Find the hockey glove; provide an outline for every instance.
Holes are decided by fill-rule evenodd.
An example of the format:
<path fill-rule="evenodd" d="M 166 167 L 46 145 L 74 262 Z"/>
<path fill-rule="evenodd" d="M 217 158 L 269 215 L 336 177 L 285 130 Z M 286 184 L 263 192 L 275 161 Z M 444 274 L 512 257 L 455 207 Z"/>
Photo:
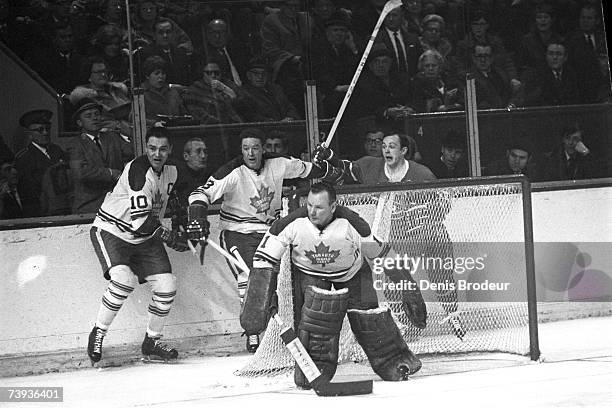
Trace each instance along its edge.
<path fill-rule="evenodd" d="M 324 161 L 328 161 L 332 159 L 335 155 L 331 148 L 325 147 L 322 145 L 318 145 L 315 149 L 313 156 L 313 162 L 316 163 L 320 163 Z"/>
<path fill-rule="evenodd" d="M 189 249 L 187 242 L 187 238 L 186 234 L 180 231 L 172 231 L 160 226 L 155 231 L 152 236 L 160 239 L 165 242 L 167 246 L 179 252 L 183 252 Z"/>
<path fill-rule="evenodd" d="M 209 229 L 210 225 L 206 218 L 207 214 L 207 209 L 204 205 L 192 204 L 187 209 L 188 224 L 186 229 L 189 240 L 198 240 L 196 241 L 204 240 L 208 237 L 210 232 Z"/>

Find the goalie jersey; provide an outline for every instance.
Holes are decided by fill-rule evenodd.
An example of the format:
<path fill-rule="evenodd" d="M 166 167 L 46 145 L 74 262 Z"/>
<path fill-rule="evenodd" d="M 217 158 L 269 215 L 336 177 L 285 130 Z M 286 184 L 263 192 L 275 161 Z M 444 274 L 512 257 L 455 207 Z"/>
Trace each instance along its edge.
<path fill-rule="evenodd" d="M 161 225 L 170 193 L 177 179 L 177 168 L 172 165 L 165 165 L 159 174 L 153 170 L 145 154 L 128 163 L 125 168 L 112 191 L 107 194 L 96 216 L 93 225 L 112 234 L 128 243 L 137 244 L 149 239 L 157 227 Z"/>
<path fill-rule="evenodd" d="M 274 223 L 262 240 L 253 257 L 253 267 L 268 267 L 278 264 L 287 247 L 291 248 L 291 263 L 303 273 L 336 282 L 345 282 L 351 279 L 360 269 L 367 254 L 362 254 L 362 241 L 375 243 L 373 246 L 368 245 L 368 252 L 375 251 L 376 255 L 380 255 L 384 245 L 372 241 L 370 227 L 359 215 L 345 207 L 338 206 L 334 215 L 334 219 L 325 228 L 320 229 L 309 220 L 307 213 L 307 208 L 303 207 Z"/>
<path fill-rule="evenodd" d="M 202 202 L 208 205 L 223 197 L 220 214 L 221 229 L 245 233 L 257 232 L 262 233 L 266 232 L 272 223 L 279 217 L 281 209 L 282 181 L 287 178 L 306 177 L 312 171 L 312 164 L 299 159 L 283 157 L 265 158 L 262 167 L 258 172 L 247 167 L 243 162 L 242 157 L 238 157 L 221 168 L 209 178 L 207 182 L 192 192 L 189 197 L 189 203 Z"/>

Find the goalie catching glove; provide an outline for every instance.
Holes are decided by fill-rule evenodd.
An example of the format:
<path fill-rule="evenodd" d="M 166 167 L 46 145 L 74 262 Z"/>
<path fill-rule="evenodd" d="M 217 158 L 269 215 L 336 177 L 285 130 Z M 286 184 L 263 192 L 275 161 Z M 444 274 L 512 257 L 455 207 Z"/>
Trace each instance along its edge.
<path fill-rule="evenodd" d="M 210 225 L 207 219 L 207 208 L 205 205 L 197 204 L 188 205 L 187 212 L 187 217 L 188 223 L 186 228 L 188 239 L 197 241 L 206 240 L 210 233 L 209 229 Z"/>
<path fill-rule="evenodd" d="M 180 231 L 175 231 L 167 229 L 162 226 L 159 226 L 152 235 L 154 237 L 162 240 L 169 247 L 179 252 L 183 252 L 189 249 L 187 242 L 187 235 Z"/>

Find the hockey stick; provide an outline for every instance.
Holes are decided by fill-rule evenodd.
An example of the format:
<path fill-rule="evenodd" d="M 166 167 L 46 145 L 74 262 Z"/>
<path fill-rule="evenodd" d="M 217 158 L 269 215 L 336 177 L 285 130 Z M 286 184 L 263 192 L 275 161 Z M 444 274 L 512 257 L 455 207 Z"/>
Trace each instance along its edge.
<path fill-rule="evenodd" d="M 376 24 L 356 70 L 337 114 L 335 118 L 327 138 L 322 144 L 323 147 L 328 148 L 333 138 L 351 96 L 368 57 L 377 35 L 387 14 L 392 10 L 402 5 L 402 0 L 389 0 L 385 5 Z"/>
<path fill-rule="evenodd" d="M 278 313 L 277 308 L 271 309 L 272 317 L 281 329 L 280 336 L 287 348 L 298 365 L 315 391 L 320 396 L 333 396 L 356 395 L 367 394 L 372 393 L 373 385 L 373 381 L 369 380 L 345 382 L 322 382 L 320 371 L 295 333 L 292 327 L 285 325 Z M 224 257 L 237 266 L 241 263 L 230 254 L 230 253 L 215 243 L 212 247 L 218 251 Z M 247 267 L 245 272 L 250 273 Z M 213 241 L 206 240 L 210 243 Z"/>

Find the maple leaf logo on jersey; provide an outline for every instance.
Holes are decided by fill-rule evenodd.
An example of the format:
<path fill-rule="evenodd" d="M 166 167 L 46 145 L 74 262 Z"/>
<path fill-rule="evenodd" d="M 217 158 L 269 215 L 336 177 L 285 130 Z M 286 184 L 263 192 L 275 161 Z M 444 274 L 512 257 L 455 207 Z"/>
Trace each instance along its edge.
<path fill-rule="evenodd" d="M 250 198 L 250 205 L 254 207 L 257 210 L 256 213 L 266 213 L 270 209 L 271 203 L 274 197 L 274 191 L 270 192 L 268 187 L 262 186 L 258 191 L 258 195 Z"/>
<path fill-rule="evenodd" d="M 320 264 L 323 268 L 327 264 L 334 263 L 336 259 L 340 254 L 339 250 L 330 250 L 330 246 L 326 246 L 322 241 L 319 245 L 315 246 L 315 251 L 305 251 L 305 255 L 310 259 L 313 265 Z"/>
<path fill-rule="evenodd" d="M 163 205 L 163 201 L 162 196 L 159 190 L 154 194 L 153 198 L 152 207 L 152 213 L 157 217 L 160 213 Z"/>

